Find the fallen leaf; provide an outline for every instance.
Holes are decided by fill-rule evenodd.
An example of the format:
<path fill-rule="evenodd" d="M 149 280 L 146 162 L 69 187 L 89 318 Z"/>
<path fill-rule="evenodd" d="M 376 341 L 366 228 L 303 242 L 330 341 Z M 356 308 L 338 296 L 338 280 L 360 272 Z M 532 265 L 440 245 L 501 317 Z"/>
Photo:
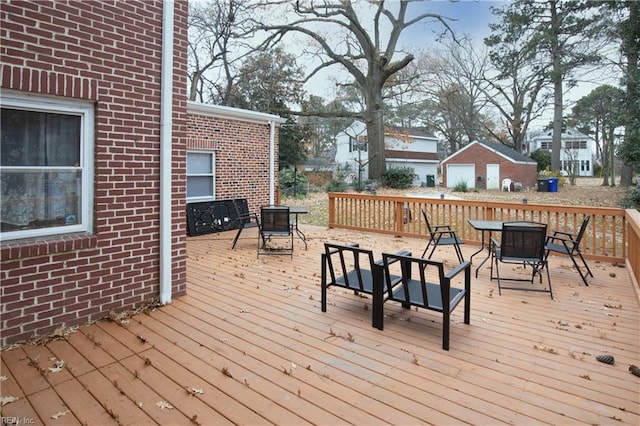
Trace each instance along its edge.
<path fill-rule="evenodd" d="M 1 403 L 2 406 L 18 400 L 20 398 L 17 398 L 13 396 L 8 396 L 4 397 L 0 397 Z"/>
<path fill-rule="evenodd" d="M 165 401 L 159 401 L 161 402 L 157 402 L 156 405 L 157 406 L 161 409 L 173 409 L 174 407 L 169 403 Z"/>
<path fill-rule="evenodd" d="M 65 365 L 64 361 L 62 360 L 56 360 L 54 367 L 49 367 L 49 371 L 53 373 L 58 373 L 62 371 Z"/>
<path fill-rule="evenodd" d="M 66 410 L 68 411 L 60 411 L 55 414 L 51 416 L 51 418 L 56 420 L 70 413 L 70 411 Z"/>

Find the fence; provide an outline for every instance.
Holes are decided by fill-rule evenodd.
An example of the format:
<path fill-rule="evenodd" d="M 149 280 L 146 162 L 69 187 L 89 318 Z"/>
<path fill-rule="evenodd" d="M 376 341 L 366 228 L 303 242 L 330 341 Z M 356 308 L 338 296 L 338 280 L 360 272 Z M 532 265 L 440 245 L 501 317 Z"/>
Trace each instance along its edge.
<path fill-rule="evenodd" d="M 576 232 L 586 214 L 591 215 L 591 220 L 582 241 L 582 249 L 585 257 L 601 261 L 624 262 L 627 257 L 627 246 L 629 245 L 630 254 L 639 257 L 637 221 L 633 229 L 633 241 L 628 241 L 629 235 L 627 223 L 629 215 L 621 208 L 590 207 L 461 200 L 439 199 L 343 193 L 329 193 L 329 227 L 375 232 L 408 237 L 424 237 L 427 233 L 426 225 L 422 219 L 422 209 L 428 214 L 432 223 L 447 223 L 468 243 L 480 245 L 481 234 L 468 224 L 466 220 L 499 220 L 503 221 L 528 220 L 547 223 L 549 230 L 561 230 L 567 232 Z"/>

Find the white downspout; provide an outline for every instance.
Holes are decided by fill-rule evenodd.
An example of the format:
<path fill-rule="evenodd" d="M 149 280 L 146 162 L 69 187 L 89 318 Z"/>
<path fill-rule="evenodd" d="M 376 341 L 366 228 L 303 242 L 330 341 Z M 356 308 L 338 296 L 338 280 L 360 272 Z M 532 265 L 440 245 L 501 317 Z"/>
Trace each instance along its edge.
<path fill-rule="evenodd" d="M 174 5 L 174 0 L 163 0 L 162 47 L 161 89 L 160 170 L 160 271 L 159 293 L 160 303 L 164 305 L 171 302 L 172 294 L 172 261 L 171 257 L 172 249 L 171 243 L 172 239 L 172 143 L 173 83 Z"/>
<path fill-rule="evenodd" d="M 270 178 L 269 185 L 269 204 L 274 206 L 275 202 L 275 121 L 269 121 L 270 131 L 270 139 L 269 154 L 270 158 L 269 161 L 269 174 Z"/>

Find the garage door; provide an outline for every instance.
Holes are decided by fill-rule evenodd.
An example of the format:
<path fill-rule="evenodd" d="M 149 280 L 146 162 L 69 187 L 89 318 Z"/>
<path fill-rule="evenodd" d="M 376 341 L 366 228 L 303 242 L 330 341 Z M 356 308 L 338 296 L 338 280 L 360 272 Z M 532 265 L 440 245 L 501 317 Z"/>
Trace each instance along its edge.
<path fill-rule="evenodd" d="M 447 177 L 446 188 L 452 188 L 461 183 L 465 181 L 467 188 L 475 188 L 475 164 L 448 164 L 447 167 Z"/>

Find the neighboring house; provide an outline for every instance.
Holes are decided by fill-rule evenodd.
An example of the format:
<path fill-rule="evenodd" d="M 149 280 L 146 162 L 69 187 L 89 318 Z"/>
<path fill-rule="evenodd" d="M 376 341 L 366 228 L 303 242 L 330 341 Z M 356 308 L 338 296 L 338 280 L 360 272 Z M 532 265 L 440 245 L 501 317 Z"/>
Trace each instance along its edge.
<path fill-rule="evenodd" d="M 597 156 L 596 142 L 593 139 L 573 128 L 568 128 L 562 132 L 561 139 L 562 148 L 560 152 L 561 169 L 571 175 L 578 176 L 594 176 L 593 166 L 594 160 Z M 538 149 L 544 149 L 552 152 L 552 144 L 553 130 L 533 133 L 528 139 L 527 149 L 530 154 Z"/>
<path fill-rule="evenodd" d="M 419 130 L 415 129 L 395 128 L 385 127 L 385 156 L 387 168 L 411 168 L 417 176 L 413 184 L 417 186 L 424 184 L 437 182 L 438 158 L 437 138 L 430 136 Z M 348 166 L 352 173 L 357 174 L 359 169 L 362 168 L 362 179 L 366 181 L 368 174 L 368 159 L 369 149 L 365 124 L 356 120 L 354 123 L 336 136 L 336 153 L 335 158 L 338 168 Z"/>
<path fill-rule="evenodd" d="M 535 188 L 537 181 L 537 163 L 530 158 L 502 144 L 474 141 L 443 160 L 441 164 L 444 185 L 450 189 L 463 182 L 469 188 L 501 189 L 502 180 L 508 178 L 515 182 L 521 183 L 523 187 Z"/>
<path fill-rule="evenodd" d="M 0 319 L 1 346 L 107 317 L 111 311 L 120 312 L 160 302 L 165 304 L 186 292 L 187 201 L 246 197 L 252 209 L 272 201 L 277 186 L 278 116 L 187 102 L 187 1 L 132 0 L 69 2 L 43 1 L 6 3 L 1 7 L 0 62 L 1 145 L 0 150 Z"/>

